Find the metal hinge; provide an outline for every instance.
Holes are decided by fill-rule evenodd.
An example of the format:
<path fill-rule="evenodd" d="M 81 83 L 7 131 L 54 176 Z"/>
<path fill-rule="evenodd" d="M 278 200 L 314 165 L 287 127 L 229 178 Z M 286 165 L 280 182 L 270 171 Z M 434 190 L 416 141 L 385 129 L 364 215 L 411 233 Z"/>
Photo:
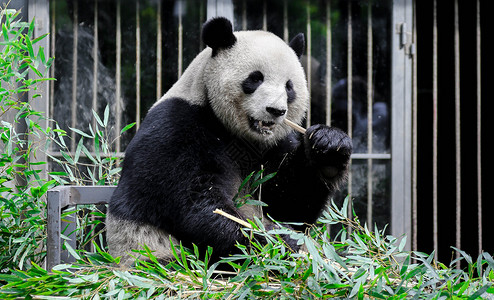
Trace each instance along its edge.
<path fill-rule="evenodd" d="M 411 57 L 416 54 L 415 53 L 415 46 L 412 42 L 412 34 L 411 32 L 407 30 L 407 23 L 400 23 L 396 25 L 396 30 L 399 35 L 400 42 L 399 43 L 400 49 L 404 49 L 405 55 L 407 55 Z"/>

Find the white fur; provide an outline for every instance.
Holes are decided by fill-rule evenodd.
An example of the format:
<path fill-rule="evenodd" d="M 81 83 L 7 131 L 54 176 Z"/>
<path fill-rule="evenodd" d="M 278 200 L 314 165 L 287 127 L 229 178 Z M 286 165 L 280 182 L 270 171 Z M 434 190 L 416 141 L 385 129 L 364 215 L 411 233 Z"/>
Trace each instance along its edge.
<path fill-rule="evenodd" d="M 143 245 L 147 246 L 153 251 L 153 255 L 159 259 L 165 260 L 172 260 L 173 256 L 170 242 L 170 238 L 174 245 L 179 245 L 179 241 L 169 234 L 160 229 L 153 226 L 117 218 L 111 214 L 107 214 L 106 222 L 107 236 L 112 236 L 108 240 L 108 246 L 110 253 L 113 257 L 121 257 L 120 265 L 131 265 L 134 261 L 132 256 L 136 257 L 145 258 L 134 252 L 129 253 L 129 249 L 135 249 L 144 250 Z"/>
<path fill-rule="evenodd" d="M 212 50 L 206 47 L 192 62 L 182 76 L 173 86 L 158 102 L 174 97 L 179 97 L 193 104 L 204 106 L 208 98 L 217 117 L 234 133 L 241 137 L 256 141 L 265 146 L 271 146 L 288 134 L 292 129 L 283 123 L 285 117 L 296 123 L 301 123 L 305 115 L 309 102 L 309 95 L 304 71 L 296 54 L 285 42 L 272 33 L 261 31 L 243 31 L 234 33 L 238 41 L 231 48 L 219 50 L 216 56 L 212 58 Z M 252 71 L 261 71 L 264 76 L 264 81 L 253 94 L 247 95 L 243 92 L 241 84 Z M 261 134 L 250 127 L 249 117 L 262 121 L 270 121 L 275 123 L 270 134 Z M 292 81 L 296 95 L 296 99 L 288 105 L 285 86 L 288 79 Z M 274 117 L 265 110 L 267 106 L 287 110 L 286 116 Z"/>

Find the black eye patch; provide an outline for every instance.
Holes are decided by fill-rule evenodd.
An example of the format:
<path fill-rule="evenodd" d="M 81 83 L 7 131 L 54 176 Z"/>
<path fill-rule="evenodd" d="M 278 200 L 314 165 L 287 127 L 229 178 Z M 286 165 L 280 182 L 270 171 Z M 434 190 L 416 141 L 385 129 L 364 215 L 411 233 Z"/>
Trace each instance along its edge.
<path fill-rule="evenodd" d="M 287 95 L 287 102 L 290 103 L 294 101 L 296 97 L 296 94 L 294 89 L 293 84 L 291 80 L 288 80 L 286 83 L 285 87 Z"/>
<path fill-rule="evenodd" d="M 264 75 L 259 71 L 255 71 L 251 73 L 250 73 L 248 77 L 242 82 L 242 88 L 244 93 L 246 94 L 250 94 L 254 93 L 257 88 L 262 84 L 264 79 Z"/>

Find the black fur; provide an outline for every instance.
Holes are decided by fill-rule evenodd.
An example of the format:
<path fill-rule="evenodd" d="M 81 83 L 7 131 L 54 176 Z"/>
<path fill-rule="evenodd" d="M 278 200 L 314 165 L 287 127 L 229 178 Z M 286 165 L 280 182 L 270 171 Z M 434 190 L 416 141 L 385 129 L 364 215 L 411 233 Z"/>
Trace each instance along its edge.
<path fill-rule="evenodd" d="M 226 49 L 232 47 L 236 42 L 236 38 L 233 32 L 233 26 L 229 20 L 223 17 L 217 17 L 209 20 L 203 25 L 202 34 L 202 39 L 205 44 L 213 49 L 213 53 L 212 56 L 216 56 L 216 55 L 220 49 Z"/>
<path fill-rule="evenodd" d="M 172 98 L 160 103 L 150 110 L 134 138 L 127 148 L 120 182 L 110 202 L 109 213 L 118 218 L 155 226 L 171 234 L 188 246 L 194 242 L 203 252 L 208 245 L 213 247 L 216 258 L 232 253 L 235 249 L 235 242 L 246 243 L 246 239 L 241 233 L 237 223 L 212 212 L 217 208 L 241 218 L 245 218 L 235 207 L 232 200 L 240 184 L 232 178 L 242 178 L 249 173 L 258 169 L 262 163 L 266 169 L 265 174 L 277 171 L 277 175 L 262 186 L 262 200 L 268 204 L 265 211 L 278 221 L 314 223 L 324 208 L 330 195 L 334 192 L 337 183 L 345 177 L 352 146 L 350 138 L 341 131 L 322 125 L 316 125 L 309 128 L 305 136 L 294 132 L 272 149 L 263 149 L 231 134 L 216 117 L 209 106 L 203 107 L 191 105 L 182 99 Z M 338 172 L 327 175 L 326 168 L 333 168 Z M 239 159 L 240 153 L 250 159 Z M 236 154 L 231 155 L 234 147 Z"/>
<path fill-rule="evenodd" d="M 287 94 L 287 102 L 289 103 L 293 102 L 296 98 L 296 93 L 294 89 L 293 88 L 293 84 L 291 80 L 288 80 L 285 87 Z"/>
<path fill-rule="evenodd" d="M 246 94 L 250 94 L 254 93 L 259 86 L 263 83 L 264 79 L 264 75 L 259 71 L 255 71 L 251 73 L 250 73 L 248 77 L 242 82 L 242 88 L 244 93 Z"/>
<path fill-rule="evenodd" d="M 305 40 L 304 35 L 303 33 L 299 33 L 290 41 L 289 45 L 294 51 L 299 58 L 303 55 L 305 47 Z"/>

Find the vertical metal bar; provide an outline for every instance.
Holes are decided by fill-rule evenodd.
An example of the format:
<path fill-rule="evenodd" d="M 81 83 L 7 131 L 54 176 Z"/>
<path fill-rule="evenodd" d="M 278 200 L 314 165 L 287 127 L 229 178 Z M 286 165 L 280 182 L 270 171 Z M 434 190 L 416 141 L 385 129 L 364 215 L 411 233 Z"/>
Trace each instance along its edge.
<path fill-rule="evenodd" d="M 157 37 L 156 42 L 157 40 L 156 59 L 156 70 L 157 74 L 156 89 L 156 99 L 160 99 L 162 95 L 162 23 L 161 19 L 162 17 L 161 4 L 161 0 L 158 0 L 157 7 Z"/>
<path fill-rule="evenodd" d="M 347 133 L 351 139 L 353 135 L 353 126 L 352 119 L 353 107 L 352 109 L 353 101 L 353 94 L 352 96 L 353 88 L 353 71 L 352 73 L 353 63 L 352 59 L 353 57 L 353 47 L 352 16 L 352 1 L 348 1 L 347 4 L 348 9 L 347 14 L 348 21 L 347 22 L 347 129 Z M 352 166 L 351 161 L 349 166 L 348 185 L 348 194 L 351 200 L 352 194 Z M 348 214 L 351 218 L 353 207 L 352 203 L 350 200 L 348 208 Z"/>
<path fill-rule="evenodd" d="M 37 38 L 50 32 L 50 19 L 49 0 L 31 0 L 26 1 L 28 8 L 27 12 L 29 21 L 34 19 L 36 25 L 34 29 L 32 39 Z M 32 99 L 35 94 L 39 94 L 42 101 L 31 101 L 32 108 L 36 111 L 41 111 L 49 113 L 50 109 L 49 101 L 50 97 L 50 86 L 48 81 L 37 83 L 37 91 L 33 90 L 29 91 L 26 99 Z M 49 39 L 44 39 L 34 44 L 33 48 L 36 54 L 42 47 L 46 51 L 50 50 L 50 43 Z M 36 156 L 32 152 L 29 159 L 32 161 L 48 161 L 48 157 L 44 151 L 37 151 Z M 43 179 L 48 179 L 48 165 L 42 165 L 38 167 L 40 172 L 39 176 Z M 38 124 L 43 128 L 47 128 L 49 124 L 50 115 L 48 118 L 40 119 Z M 34 72 L 29 71 L 28 76 L 34 79 Z M 40 65 L 38 70 L 40 70 L 44 74 L 46 70 Z M 49 55 L 49 51 L 45 53 L 45 55 Z M 16 127 L 20 125 L 18 123 Z"/>
<path fill-rule="evenodd" d="M 200 1 L 199 16 L 199 25 L 198 32 L 201 32 L 202 28 L 202 24 L 203 24 L 205 20 L 204 19 L 204 2 L 202 1 Z M 200 39 L 199 43 L 199 47 L 198 52 L 200 52 L 204 49 L 204 45 L 202 39 Z"/>
<path fill-rule="evenodd" d="M 177 1 L 178 11 L 178 62 L 177 67 L 178 71 L 177 78 L 180 78 L 182 74 L 182 70 L 183 66 L 182 67 L 183 61 L 183 33 L 182 12 L 182 1 Z"/>
<path fill-rule="evenodd" d="M 331 16 L 331 12 L 330 1 L 328 0 L 326 2 L 326 76 L 325 80 L 326 84 L 326 124 L 331 127 L 331 117 L 332 109 L 331 111 L 332 99 L 332 49 L 331 51 L 332 43 L 332 37 Z"/>
<path fill-rule="evenodd" d="M 247 30 L 247 9 L 246 0 L 243 0 L 242 3 L 242 30 Z"/>
<path fill-rule="evenodd" d="M 368 0 L 367 23 L 367 141 L 367 151 L 370 155 L 373 151 L 373 76 L 373 44 L 372 21 L 372 0 Z M 373 161 L 370 157 L 367 161 L 367 226 L 372 230 L 373 210 L 373 175 L 372 171 L 373 167 Z"/>
<path fill-rule="evenodd" d="M 47 194 L 47 255 L 46 259 L 47 263 L 46 269 L 49 271 L 56 265 L 60 263 L 61 241 L 60 237 L 61 235 L 61 210 L 60 203 L 61 191 L 57 190 L 49 190 Z"/>
<path fill-rule="evenodd" d="M 72 84 L 71 119 L 71 124 L 72 128 L 76 128 L 77 122 L 77 72 L 78 64 L 77 66 L 78 54 L 78 1 L 73 1 L 73 44 L 72 67 Z M 71 131 L 71 151 L 75 151 L 76 139 L 75 141 L 76 136 L 74 131 Z"/>
<path fill-rule="evenodd" d="M 141 113 L 140 115 L 141 107 L 141 46 L 140 11 L 140 1 L 138 0 L 136 2 L 136 113 L 135 118 L 136 126 L 137 130 L 140 126 Z"/>
<path fill-rule="evenodd" d="M 263 12 L 262 19 L 262 29 L 265 31 L 267 31 L 267 5 L 266 0 L 263 0 L 263 9 L 262 14 Z"/>
<path fill-rule="evenodd" d="M 433 69 L 432 73 L 433 87 L 432 91 L 433 97 L 433 147 L 433 196 L 432 202 L 433 210 L 433 246 L 435 253 L 435 259 L 438 260 L 438 167 L 437 169 L 438 163 L 438 113 L 438 39 L 437 16 L 437 0 L 434 0 L 433 5 Z"/>
<path fill-rule="evenodd" d="M 460 50 L 459 43 L 460 45 L 459 34 L 459 23 L 458 0 L 454 0 L 454 45 L 455 89 L 455 121 L 456 163 L 456 248 L 461 250 L 461 142 L 460 109 Z M 460 253 L 456 251 L 456 258 L 460 258 Z M 456 267 L 460 268 L 460 262 L 457 262 Z"/>
<path fill-rule="evenodd" d="M 120 133 L 121 125 L 122 103 L 121 94 L 121 42 L 121 0 L 117 0 L 116 11 L 116 72 L 115 79 L 116 83 L 115 100 L 115 115 L 116 121 L 115 126 L 116 148 L 117 153 L 121 151 L 121 141 L 119 137 Z"/>
<path fill-rule="evenodd" d="M 417 54 L 414 50 L 412 53 L 411 51 L 412 59 L 412 132 L 412 246 L 412 251 L 417 251 L 417 232 L 418 228 L 417 213 L 417 165 L 417 152 L 418 146 L 417 133 L 418 135 L 417 126 L 418 119 L 417 112 L 417 90 L 418 86 L 417 79 Z M 417 40 L 416 17 L 416 2 L 413 2 L 413 18 L 412 41 L 412 45 L 415 45 L 415 50 L 417 47 Z"/>
<path fill-rule="evenodd" d="M 480 13 L 480 0 L 477 0 L 476 23 L 476 32 L 477 68 L 477 134 L 477 192 L 478 194 L 477 199 L 478 213 L 477 217 L 478 221 L 478 249 L 479 255 L 483 250 L 483 243 L 482 208 L 482 180 L 481 171 L 482 167 L 481 162 L 482 162 L 481 157 L 481 36 Z"/>
<path fill-rule="evenodd" d="M 307 19 L 306 27 L 307 35 L 307 56 L 306 60 L 307 64 L 307 71 L 306 69 L 307 77 L 307 81 L 309 93 L 309 97 L 311 93 L 311 80 L 312 82 L 311 73 L 311 26 L 310 5 L 310 1 L 307 1 L 306 11 Z M 309 103 L 307 114 L 307 126 L 308 128 L 311 124 L 311 103 Z M 310 96 L 309 99 L 311 98 Z"/>
<path fill-rule="evenodd" d="M 92 94 L 92 109 L 96 112 L 98 112 L 97 92 L 98 90 L 98 50 L 99 46 L 98 35 L 98 0 L 94 0 L 94 20 L 93 27 L 94 25 L 93 34 L 93 47 L 92 51 L 93 61 L 93 73 Z M 96 128 L 96 120 L 93 120 L 93 128 Z"/>
<path fill-rule="evenodd" d="M 50 32 L 53 34 L 50 34 L 50 57 L 55 57 L 56 45 L 56 16 L 55 11 L 56 13 L 56 1 L 52 0 L 50 3 L 50 16 L 51 28 Z M 54 92 L 55 82 L 50 81 L 49 86 L 50 84 L 50 95 L 49 118 L 54 118 Z M 54 60 L 50 69 L 50 77 L 53 78 L 55 77 L 55 71 L 56 63 Z"/>
<path fill-rule="evenodd" d="M 412 119 L 412 94 L 411 90 L 412 82 L 412 62 L 409 54 L 407 45 L 401 42 L 408 38 L 403 36 L 404 30 L 408 25 L 413 24 L 413 13 L 412 6 L 413 0 L 393 0 L 392 19 L 391 23 L 394 29 L 391 39 L 391 100 L 391 140 L 391 155 L 392 159 L 391 166 L 391 235 L 398 236 L 407 235 L 408 237 L 412 236 L 411 231 L 411 180 L 411 151 L 412 147 L 411 143 Z M 405 249 L 410 251 L 410 243 L 406 243 Z"/>
<path fill-rule="evenodd" d="M 283 38 L 286 43 L 290 42 L 289 41 L 289 37 L 288 22 L 288 7 L 287 0 L 284 0 L 283 3 Z"/>

